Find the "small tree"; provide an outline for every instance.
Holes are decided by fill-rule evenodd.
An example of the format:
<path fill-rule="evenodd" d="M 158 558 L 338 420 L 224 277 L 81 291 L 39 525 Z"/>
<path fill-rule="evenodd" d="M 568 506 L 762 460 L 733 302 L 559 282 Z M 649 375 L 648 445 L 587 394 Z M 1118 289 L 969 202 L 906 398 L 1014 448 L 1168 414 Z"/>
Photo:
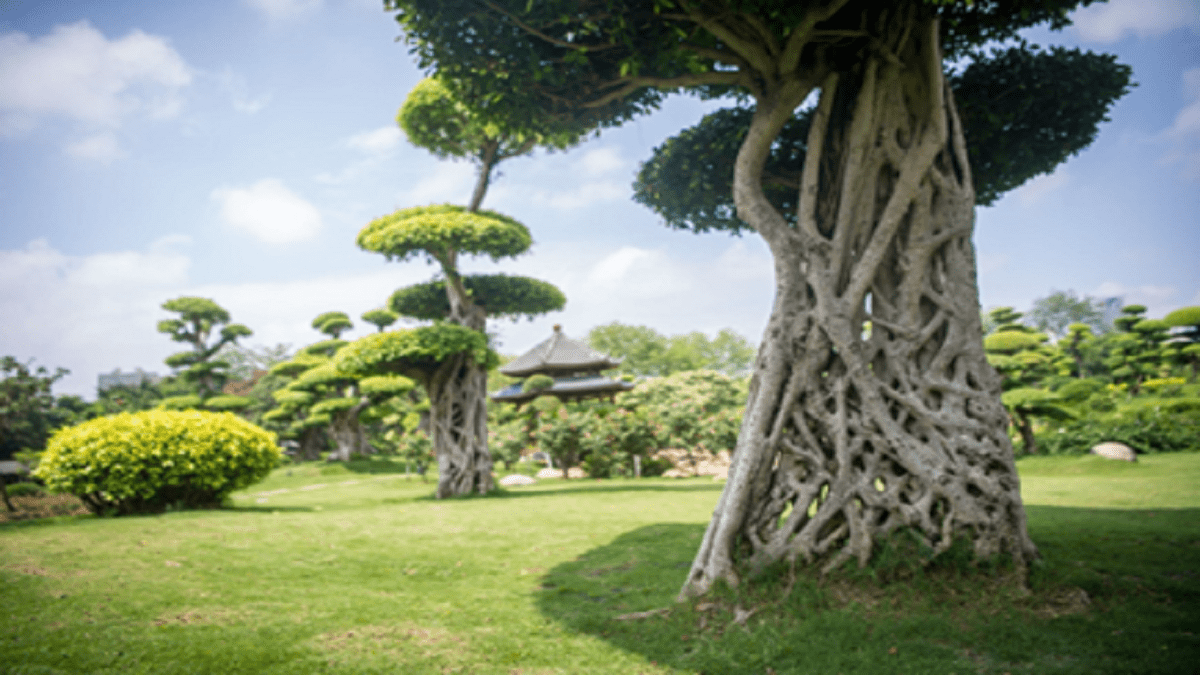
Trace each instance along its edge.
<path fill-rule="evenodd" d="M 1032 308 L 1026 316 L 1026 320 L 1039 330 L 1046 332 L 1058 339 L 1066 336 L 1072 324 L 1083 324 L 1089 327 L 1093 333 L 1100 334 L 1106 332 L 1109 328 L 1104 321 L 1104 302 L 1088 296 L 1080 296 L 1070 291 L 1053 291 L 1049 296 L 1035 300 Z"/>
<path fill-rule="evenodd" d="M 388 309 L 382 308 L 367 311 L 360 316 L 366 322 L 376 326 L 378 332 L 382 332 L 398 320 L 399 315 Z"/>
<path fill-rule="evenodd" d="M 429 431 L 439 466 L 437 497 L 442 498 L 476 492 L 482 494 L 492 490 L 491 459 L 486 447 L 487 423 L 485 402 L 473 386 L 480 371 L 485 372 L 499 359 L 488 347 L 486 335 L 478 331 L 454 324 L 439 323 L 413 329 L 376 333 L 354 341 L 338 352 L 333 364 L 338 372 L 361 377 L 376 375 L 402 375 L 414 380 L 423 386 L 429 397 Z"/>
<path fill-rule="evenodd" d="M 53 373 L 48 372 L 44 366 L 40 366 L 35 370 L 11 356 L 4 356 L 0 364 L 0 459 L 6 459 L 18 452 L 37 452 L 42 450 L 51 431 L 56 425 L 54 399 L 51 391 L 53 383 L 70 372 L 60 367 Z M 15 510 L 11 503 L 2 477 L 0 477 L 0 495 L 9 511 Z"/>
<path fill-rule="evenodd" d="M 322 313 L 312 321 L 312 327 L 320 332 L 330 336 L 333 339 L 339 339 L 341 334 L 354 326 L 348 316 L 344 312 L 336 311 Z"/>
<path fill-rule="evenodd" d="M 1178 309 L 1168 314 L 1163 319 L 1171 328 L 1179 329 L 1173 334 L 1173 339 L 1182 339 L 1184 343 L 1176 347 L 1177 357 L 1181 362 L 1190 366 L 1191 372 L 1188 380 L 1195 382 L 1200 376 L 1200 305 Z"/>
<path fill-rule="evenodd" d="M 190 345 L 190 350 L 173 354 L 166 359 L 166 364 L 176 370 L 182 369 L 179 375 L 186 381 L 192 384 L 201 400 L 206 399 L 219 393 L 227 378 L 228 362 L 212 358 L 226 345 L 235 343 L 238 339 L 252 335 L 252 330 L 241 324 L 230 324 L 230 314 L 211 299 L 184 296 L 166 302 L 161 306 L 165 310 L 179 314 L 179 318 L 163 320 L 158 323 L 158 331 L 169 335 L 172 340 Z"/>

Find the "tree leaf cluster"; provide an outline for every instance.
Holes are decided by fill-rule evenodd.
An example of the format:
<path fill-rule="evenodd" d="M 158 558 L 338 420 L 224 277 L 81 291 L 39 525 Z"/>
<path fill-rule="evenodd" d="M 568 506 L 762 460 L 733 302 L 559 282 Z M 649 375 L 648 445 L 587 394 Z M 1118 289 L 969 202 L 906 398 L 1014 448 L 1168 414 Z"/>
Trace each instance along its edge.
<path fill-rule="evenodd" d="M 472 302 L 483 309 L 489 317 L 503 317 L 515 319 L 523 317 L 531 319 L 544 313 L 561 310 L 567 300 L 560 290 L 550 283 L 528 277 L 500 274 L 481 275 L 464 275 L 461 280 Z M 397 289 L 389 299 L 389 306 L 396 314 L 423 320 L 437 321 L 445 318 L 450 313 L 450 306 L 445 286 L 445 280 L 441 279 Z"/>

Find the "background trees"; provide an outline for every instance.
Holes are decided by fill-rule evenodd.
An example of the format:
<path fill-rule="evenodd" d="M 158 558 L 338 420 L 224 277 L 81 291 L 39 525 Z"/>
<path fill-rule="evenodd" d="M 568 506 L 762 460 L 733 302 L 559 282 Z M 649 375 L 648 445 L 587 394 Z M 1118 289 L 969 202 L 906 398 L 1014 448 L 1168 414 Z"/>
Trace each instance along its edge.
<path fill-rule="evenodd" d="M 616 322 L 592 328 L 587 337 L 590 346 L 615 358 L 623 359 L 618 372 L 636 376 L 663 376 L 682 371 L 706 369 L 722 372 L 732 376 L 740 376 L 748 372 L 753 361 L 755 350 L 745 338 L 729 329 L 723 329 L 712 340 L 700 331 L 668 337 L 647 326 L 632 326 Z"/>
<path fill-rule="evenodd" d="M 822 561 L 827 571 L 852 558 L 865 565 L 877 540 L 902 527 L 913 532 L 937 555 L 959 536 L 970 537 L 980 558 L 1004 551 L 1022 566 L 1037 553 L 1027 534 L 996 379 L 982 352 L 972 246 L 973 207 L 1056 165 L 1092 140 L 1109 104 L 1127 90 L 1129 70 L 1107 57 L 1025 45 L 986 53 L 980 48 L 1040 22 L 1061 28 L 1074 2 L 936 3 L 809 2 L 786 5 L 599 0 L 574 4 L 474 1 L 390 0 L 422 66 L 435 69 L 462 100 L 517 119 L 524 115 L 575 123 L 617 124 L 655 105 L 667 89 L 702 86 L 709 95 L 736 91 L 750 106 L 726 127 L 744 126 L 733 162 L 728 194 L 738 219 L 701 224 L 693 229 L 752 229 L 765 238 L 775 259 L 777 298 L 759 354 L 733 470 L 683 592 L 702 593 L 719 577 L 735 585 L 743 573 L 784 558 Z M 944 64 L 964 58 L 972 62 L 959 82 L 986 105 L 959 107 Z M 688 182 L 695 169 L 648 182 L 651 197 Z M 817 107 L 797 116 L 797 108 L 815 91 Z M 805 138 L 802 154 L 785 138 Z M 1013 133 L 987 134 L 986 125 Z"/>

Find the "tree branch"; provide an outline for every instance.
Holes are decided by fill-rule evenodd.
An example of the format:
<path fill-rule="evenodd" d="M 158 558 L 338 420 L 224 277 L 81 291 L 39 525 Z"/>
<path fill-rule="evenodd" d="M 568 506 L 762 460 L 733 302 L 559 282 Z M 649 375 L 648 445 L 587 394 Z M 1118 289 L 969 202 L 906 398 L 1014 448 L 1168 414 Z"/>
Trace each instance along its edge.
<path fill-rule="evenodd" d="M 480 0 L 488 8 L 502 15 L 523 30 L 551 44 L 570 49 L 591 52 L 603 51 L 619 46 L 611 43 L 599 45 L 587 45 L 572 42 L 553 37 L 522 21 L 508 11 L 489 0 Z"/>

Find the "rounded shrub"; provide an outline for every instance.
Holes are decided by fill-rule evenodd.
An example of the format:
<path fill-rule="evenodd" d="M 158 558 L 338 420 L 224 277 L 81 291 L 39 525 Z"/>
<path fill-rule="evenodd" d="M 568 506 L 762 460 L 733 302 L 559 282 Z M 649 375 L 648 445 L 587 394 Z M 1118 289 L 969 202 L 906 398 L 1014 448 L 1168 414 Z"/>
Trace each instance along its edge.
<path fill-rule="evenodd" d="M 230 413 L 156 410 L 98 418 L 57 432 L 50 440 L 35 474 L 51 491 L 68 492 L 77 496 L 97 515 L 163 512 L 168 508 L 205 508 L 218 506 L 228 494 L 263 479 L 282 459 L 274 435 Z"/>

